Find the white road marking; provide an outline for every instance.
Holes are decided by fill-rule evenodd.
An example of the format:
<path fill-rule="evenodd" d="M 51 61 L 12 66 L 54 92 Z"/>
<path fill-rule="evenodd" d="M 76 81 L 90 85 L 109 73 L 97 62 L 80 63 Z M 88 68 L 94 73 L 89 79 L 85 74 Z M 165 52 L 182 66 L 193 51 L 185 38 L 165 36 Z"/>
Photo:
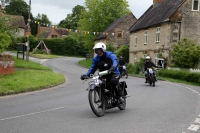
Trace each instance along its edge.
<path fill-rule="evenodd" d="M 5 118 L 0 119 L 0 121 L 3 121 L 13 119 L 24 117 L 38 114 L 49 112 L 62 109 L 71 107 L 73 106 L 62 106 L 64 107 L 60 107 L 47 110 L 35 112 L 27 114 L 16 116 Z M 78 107 L 83 106 L 88 106 L 84 104 L 81 105 L 74 105 L 76 106 L 80 106 Z M 85 101 L 86 104 L 88 101 Z"/>
<path fill-rule="evenodd" d="M 200 92 L 198 92 L 195 90 L 191 88 L 184 86 L 173 83 L 172 83 L 165 81 L 163 81 L 169 84 L 171 84 L 177 86 L 183 87 L 199 95 L 200 97 Z M 197 125 L 191 124 L 189 128 L 188 129 L 188 130 L 192 131 L 196 131 L 195 132 L 199 130 L 200 129 L 200 125 Z M 200 118 L 196 118 L 194 123 L 199 124 L 200 124 Z M 200 117 L 200 113 L 199 116 L 197 117 Z M 183 133 L 185 133 L 184 131 Z"/>
<path fill-rule="evenodd" d="M 3 121 L 13 119 L 22 117 L 29 116 L 42 113 L 48 112 L 61 109 L 69 107 L 70 106 L 63 106 L 65 107 L 60 107 L 56 108 L 43 111 L 31 113 L 29 114 L 22 115 L 11 117 L 0 119 L 0 121 Z"/>
<path fill-rule="evenodd" d="M 41 64 L 45 61 L 49 59 L 42 59 L 40 63 Z"/>
<path fill-rule="evenodd" d="M 198 130 L 200 127 L 199 125 L 195 125 L 191 124 L 191 126 L 187 129 L 193 131 L 198 131 Z"/>
<path fill-rule="evenodd" d="M 200 118 L 196 118 L 195 123 L 196 123 L 200 124 Z"/>

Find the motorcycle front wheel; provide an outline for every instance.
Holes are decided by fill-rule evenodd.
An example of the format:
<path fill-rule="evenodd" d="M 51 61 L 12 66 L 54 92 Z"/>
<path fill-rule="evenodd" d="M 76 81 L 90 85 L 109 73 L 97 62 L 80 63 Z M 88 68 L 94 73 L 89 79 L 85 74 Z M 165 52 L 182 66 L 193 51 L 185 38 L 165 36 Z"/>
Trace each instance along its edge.
<path fill-rule="evenodd" d="M 128 77 L 128 75 L 127 71 L 125 72 L 126 80 Z"/>
<path fill-rule="evenodd" d="M 89 92 L 88 97 L 90 106 L 94 114 L 99 117 L 104 116 L 105 112 L 105 99 L 102 93 L 98 90 L 100 89 L 92 89 L 94 90 L 89 90 Z M 100 94 L 100 92 L 101 93 L 101 97 Z"/>

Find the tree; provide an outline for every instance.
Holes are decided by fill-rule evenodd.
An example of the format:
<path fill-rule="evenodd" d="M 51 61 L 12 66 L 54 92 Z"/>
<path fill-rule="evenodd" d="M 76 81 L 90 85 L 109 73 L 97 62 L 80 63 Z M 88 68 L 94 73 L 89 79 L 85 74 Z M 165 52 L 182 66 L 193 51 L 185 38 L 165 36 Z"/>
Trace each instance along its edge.
<path fill-rule="evenodd" d="M 79 21 L 81 12 L 84 11 L 85 11 L 85 10 L 84 6 L 76 5 L 78 6 L 75 6 L 72 10 L 72 14 L 68 14 L 66 18 L 59 23 L 59 26 L 64 28 L 73 29 L 77 29 L 77 22 Z"/>
<path fill-rule="evenodd" d="M 9 29 L 6 24 L 4 19 L 2 19 L 4 18 L 0 16 L 0 53 L 4 51 L 10 44 L 11 42 L 11 38 L 8 33 L 9 33 Z"/>
<path fill-rule="evenodd" d="M 116 56 L 119 58 L 121 56 L 122 56 L 126 63 L 127 62 L 128 64 L 129 60 L 129 47 L 126 45 L 122 45 L 120 48 L 115 51 Z"/>
<path fill-rule="evenodd" d="M 186 38 L 181 39 L 177 44 L 175 44 L 173 49 L 171 53 L 172 57 L 172 60 L 176 66 L 183 68 L 193 68 L 197 67 L 200 60 L 200 46 L 198 45 L 193 41 Z"/>
<path fill-rule="evenodd" d="M 86 11 L 81 13 L 81 18 L 78 24 L 79 29 L 83 30 L 94 31 L 102 31 L 106 29 L 113 21 L 129 13 L 130 13 L 130 11 L 128 3 L 126 0 L 86 0 L 85 3 L 85 7 Z"/>
<path fill-rule="evenodd" d="M 86 11 L 82 12 L 81 11 L 80 19 L 78 22 L 78 29 L 85 31 L 100 32 L 104 31 L 107 27 L 117 19 L 129 13 L 130 13 L 130 11 L 128 3 L 126 0 L 85 0 L 85 7 Z M 91 49 L 91 53 L 92 52 L 92 48 L 94 44 L 94 40 L 96 36 L 92 35 L 87 35 L 86 37 L 85 35 L 84 41 L 87 48 Z"/>
<path fill-rule="evenodd" d="M 113 52 L 117 49 L 113 46 L 114 45 L 110 43 L 106 45 L 106 50 L 109 51 Z"/>
<path fill-rule="evenodd" d="M 4 8 L 5 9 L 3 9 L 6 14 L 13 15 L 20 15 L 24 16 L 25 21 L 28 22 L 28 18 L 29 14 L 28 11 L 29 13 L 29 5 L 27 5 L 27 3 L 23 1 L 25 0 L 9 0 L 5 3 L 7 3 Z"/>
<path fill-rule="evenodd" d="M 37 21 L 41 23 L 51 25 L 51 21 L 48 19 L 47 15 L 38 13 L 38 14 L 35 19 Z M 46 25 L 45 24 L 45 26 L 46 26 Z"/>

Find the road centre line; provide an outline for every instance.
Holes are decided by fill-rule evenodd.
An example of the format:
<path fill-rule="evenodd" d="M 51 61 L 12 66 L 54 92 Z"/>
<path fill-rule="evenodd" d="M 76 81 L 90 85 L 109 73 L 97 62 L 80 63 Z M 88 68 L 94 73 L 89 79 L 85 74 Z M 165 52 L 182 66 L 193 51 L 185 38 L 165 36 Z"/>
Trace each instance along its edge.
<path fill-rule="evenodd" d="M 0 119 L 0 121 L 2 121 L 14 119 L 28 116 L 39 114 L 53 111 L 62 109 L 71 107 L 73 106 L 62 106 L 64 107 L 60 107 L 47 110 L 35 112 L 27 114 L 16 116 L 5 118 Z M 81 105 L 74 105 L 76 106 L 80 106 L 78 107 L 83 106 L 88 106 L 84 104 Z"/>
<path fill-rule="evenodd" d="M 11 117 L 0 119 L 0 121 L 3 121 L 13 119 L 22 117 L 29 116 L 42 113 L 53 111 L 65 108 L 70 107 L 68 106 L 62 106 L 64 107 L 60 107 L 52 109 L 41 111 L 28 114 L 22 115 Z"/>

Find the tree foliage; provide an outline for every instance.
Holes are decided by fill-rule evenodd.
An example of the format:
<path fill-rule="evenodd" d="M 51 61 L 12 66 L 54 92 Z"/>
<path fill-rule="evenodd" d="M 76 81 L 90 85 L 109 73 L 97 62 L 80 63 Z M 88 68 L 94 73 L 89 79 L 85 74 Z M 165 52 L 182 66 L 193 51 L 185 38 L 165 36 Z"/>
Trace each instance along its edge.
<path fill-rule="evenodd" d="M 52 22 L 51 22 L 47 16 L 48 15 L 37 13 L 39 14 L 35 17 L 35 21 L 37 21 L 41 23 L 45 23 L 46 24 L 51 25 Z"/>
<path fill-rule="evenodd" d="M 124 58 L 125 62 L 127 62 L 128 64 L 129 60 L 129 47 L 126 45 L 122 45 L 120 48 L 115 51 L 115 53 L 119 59 L 120 55 L 121 56 Z"/>
<path fill-rule="evenodd" d="M 106 45 L 107 52 L 108 51 L 115 52 L 116 48 L 113 46 L 114 45 L 110 43 Z"/>
<path fill-rule="evenodd" d="M 177 44 L 176 43 L 171 53 L 172 56 L 172 60 L 176 66 L 183 68 L 193 68 L 197 67 L 198 64 L 200 60 L 200 46 L 198 45 L 193 41 L 186 38 L 181 39 Z"/>
<path fill-rule="evenodd" d="M 67 14 L 67 17 L 59 23 L 59 26 L 64 28 L 73 29 L 77 29 L 77 22 L 79 21 L 81 12 L 85 11 L 85 7 L 83 6 L 78 5 L 76 6 L 72 9 L 72 14 Z"/>
<path fill-rule="evenodd" d="M 78 22 L 78 29 L 82 30 L 83 31 L 102 32 L 103 31 L 117 19 L 129 13 L 130 13 L 130 11 L 128 3 L 126 0 L 85 0 L 85 7 L 86 11 L 85 12 L 81 12 L 80 19 Z M 92 48 L 94 44 L 94 39 L 97 37 L 93 35 L 88 35 L 86 36 L 85 36 L 84 40 L 86 47 L 92 49 Z"/>
<path fill-rule="evenodd" d="M 0 16 L 0 53 L 4 51 L 10 44 L 11 42 L 11 37 L 9 35 L 9 29 L 4 20 L 3 17 Z"/>
<path fill-rule="evenodd" d="M 96 31 L 102 31 L 106 29 L 113 21 L 129 13 L 130 13 L 130 11 L 128 3 L 126 0 L 85 0 L 85 6 L 86 12 L 82 12 L 80 21 L 78 23 L 79 29 L 83 30 Z"/>

